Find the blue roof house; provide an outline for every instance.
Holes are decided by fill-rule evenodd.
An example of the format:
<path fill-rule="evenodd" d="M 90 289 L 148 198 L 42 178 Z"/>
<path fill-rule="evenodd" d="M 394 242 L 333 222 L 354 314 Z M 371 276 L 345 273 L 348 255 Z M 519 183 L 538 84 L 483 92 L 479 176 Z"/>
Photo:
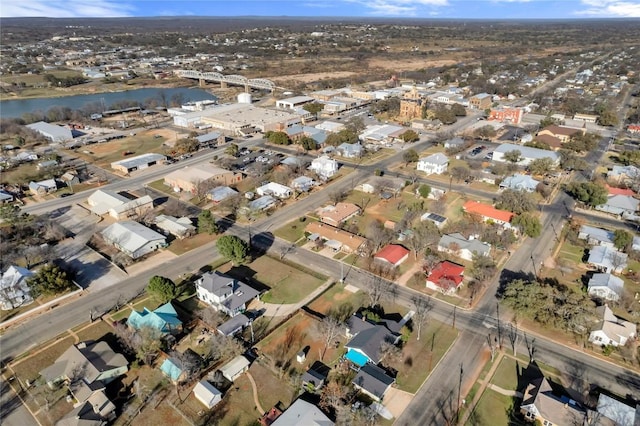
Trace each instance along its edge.
<path fill-rule="evenodd" d="M 142 312 L 132 311 L 127 321 L 128 326 L 137 330 L 145 327 L 149 327 L 157 330 L 164 334 L 172 334 L 179 333 L 182 329 L 182 323 L 179 319 L 176 311 L 169 301 L 152 312 L 145 307 Z"/>
<path fill-rule="evenodd" d="M 177 382 L 183 374 L 185 372 L 182 370 L 181 363 L 177 359 L 173 358 L 168 358 L 161 364 L 160 369 L 161 371 L 174 382 Z"/>

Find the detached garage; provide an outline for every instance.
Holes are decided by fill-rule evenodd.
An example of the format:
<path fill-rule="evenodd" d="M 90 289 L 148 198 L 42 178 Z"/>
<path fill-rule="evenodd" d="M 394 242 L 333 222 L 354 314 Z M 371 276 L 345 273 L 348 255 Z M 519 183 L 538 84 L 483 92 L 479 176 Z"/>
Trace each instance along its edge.
<path fill-rule="evenodd" d="M 198 401 L 199 401 L 209 409 L 213 408 L 216 405 L 222 400 L 222 392 L 206 380 L 202 380 L 196 384 L 193 390 L 194 395 Z"/>

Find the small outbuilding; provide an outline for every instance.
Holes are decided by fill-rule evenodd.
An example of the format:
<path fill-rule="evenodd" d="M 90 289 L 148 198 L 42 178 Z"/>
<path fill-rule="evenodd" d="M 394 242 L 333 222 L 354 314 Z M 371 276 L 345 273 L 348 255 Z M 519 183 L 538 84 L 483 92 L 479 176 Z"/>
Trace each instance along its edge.
<path fill-rule="evenodd" d="M 209 409 L 213 408 L 216 405 L 222 400 L 222 392 L 219 390 L 209 382 L 205 380 L 201 380 L 203 381 L 198 382 L 194 388 L 193 393 L 196 399 Z"/>
<path fill-rule="evenodd" d="M 245 372 L 249 370 L 250 362 L 243 355 L 239 355 L 220 368 L 219 370 L 224 377 L 231 382 L 233 382 Z"/>

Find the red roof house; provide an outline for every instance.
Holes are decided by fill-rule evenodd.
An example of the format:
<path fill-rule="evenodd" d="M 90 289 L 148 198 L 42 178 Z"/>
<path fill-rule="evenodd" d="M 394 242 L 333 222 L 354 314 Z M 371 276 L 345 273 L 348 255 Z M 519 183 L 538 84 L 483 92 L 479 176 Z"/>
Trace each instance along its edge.
<path fill-rule="evenodd" d="M 610 196 L 618 195 L 631 196 L 631 197 L 635 196 L 635 192 L 633 190 L 629 189 L 620 188 L 612 187 L 608 185 L 606 185 L 609 197 Z"/>
<path fill-rule="evenodd" d="M 404 247 L 400 245 L 394 244 L 389 244 L 377 253 L 375 254 L 374 259 L 383 261 L 388 263 L 394 266 L 398 266 L 404 262 L 408 258 L 410 251 Z"/>
<path fill-rule="evenodd" d="M 476 201 L 468 200 L 463 206 L 464 211 L 471 214 L 476 214 L 482 217 L 484 221 L 490 220 L 503 225 L 508 225 L 512 219 L 514 215 L 512 212 L 497 209 L 493 206 Z"/>
<path fill-rule="evenodd" d="M 426 287 L 435 290 L 440 291 L 445 294 L 453 294 L 462 284 L 463 280 L 464 266 L 448 261 L 443 261 L 438 264 L 428 275 L 426 283 Z"/>

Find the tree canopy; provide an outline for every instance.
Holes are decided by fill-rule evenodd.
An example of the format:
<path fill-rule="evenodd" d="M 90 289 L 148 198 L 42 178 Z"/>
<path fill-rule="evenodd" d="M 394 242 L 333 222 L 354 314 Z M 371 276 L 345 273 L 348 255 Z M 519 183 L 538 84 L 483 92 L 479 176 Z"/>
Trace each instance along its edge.
<path fill-rule="evenodd" d="M 211 212 L 211 211 L 207 209 L 203 209 L 198 217 L 198 233 L 207 233 L 211 235 L 217 233 L 219 229 L 216 220 L 215 216 Z"/>
<path fill-rule="evenodd" d="M 542 227 L 540 222 L 538 218 L 529 213 L 523 213 L 516 216 L 512 219 L 511 224 L 519 229 L 523 233 L 528 236 L 534 238 L 538 237 L 541 233 Z"/>
<path fill-rule="evenodd" d="M 305 136 L 300 139 L 298 143 L 300 144 L 305 151 L 313 150 L 317 149 L 317 145 L 315 141 L 315 140 L 310 137 L 306 136 Z"/>
<path fill-rule="evenodd" d="M 554 167 L 553 160 L 547 157 L 537 158 L 530 162 L 527 168 L 531 174 L 538 175 L 543 175 L 552 171 Z"/>
<path fill-rule="evenodd" d="M 417 152 L 413 149 L 410 149 L 403 152 L 403 159 L 407 165 L 411 163 L 417 162 L 419 160 L 419 156 Z"/>
<path fill-rule="evenodd" d="M 265 135 L 269 141 L 270 142 L 279 145 L 289 145 L 292 143 L 288 135 L 284 132 L 269 132 Z"/>
<path fill-rule="evenodd" d="M 237 264 L 243 263 L 247 258 L 249 254 L 249 247 L 247 243 L 239 237 L 232 235 L 224 235 L 218 239 L 216 246 L 220 254 Z"/>
<path fill-rule="evenodd" d="M 313 103 L 308 103 L 303 106 L 303 109 L 313 114 L 316 114 L 324 109 L 324 105 L 317 102 L 311 102 Z"/>
<path fill-rule="evenodd" d="M 61 293 L 73 287 L 73 283 L 64 270 L 57 266 L 52 264 L 47 264 L 40 269 L 35 275 L 28 279 L 27 283 L 34 298 L 40 295 L 52 295 Z"/>
<path fill-rule="evenodd" d="M 505 152 L 503 156 L 505 160 L 511 163 L 518 163 L 522 158 L 521 151 L 517 150 L 513 150 L 511 151 Z"/>
<path fill-rule="evenodd" d="M 413 130 L 407 130 L 401 135 L 401 139 L 405 142 L 410 143 L 415 142 L 419 140 L 419 135 Z"/>
<path fill-rule="evenodd" d="M 575 199 L 589 206 L 595 206 L 603 204 L 607 201 L 608 195 L 607 189 L 603 185 L 593 182 L 571 182 L 566 187 L 566 192 Z"/>
<path fill-rule="evenodd" d="M 499 196 L 496 201 L 496 207 L 500 209 L 508 210 L 514 213 L 518 214 L 532 211 L 536 209 L 536 201 L 530 193 L 524 191 L 509 189 L 505 189 Z"/>
<path fill-rule="evenodd" d="M 627 231 L 622 229 L 618 229 L 614 231 L 613 240 L 615 247 L 621 250 L 625 250 L 630 246 L 633 241 L 633 235 Z"/>
<path fill-rule="evenodd" d="M 166 303 L 170 301 L 175 298 L 178 294 L 177 288 L 175 284 L 171 279 L 164 277 L 155 275 L 151 278 L 147 287 L 147 292 L 162 303 Z"/>
<path fill-rule="evenodd" d="M 431 188 L 430 186 L 426 184 L 422 184 L 418 189 L 418 194 L 423 198 L 427 198 L 431 192 Z"/>

